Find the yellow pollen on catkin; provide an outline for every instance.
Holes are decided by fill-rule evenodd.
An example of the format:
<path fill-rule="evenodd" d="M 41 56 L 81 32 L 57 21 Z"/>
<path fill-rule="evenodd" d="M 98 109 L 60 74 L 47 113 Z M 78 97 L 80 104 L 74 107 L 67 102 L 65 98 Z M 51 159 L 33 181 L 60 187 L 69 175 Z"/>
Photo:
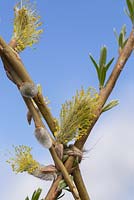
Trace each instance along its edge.
<path fill-rule="evenodd" d="M 73 141 L 79 140 L 82 136 L 87 134 L 87 131 L 89 127 L 90 127 L 92 123 L 94 118 L 96 117 L 95 112 L 97 110 L 99 102 L 99 96 L 95 90 L 91 88 L 88 88 L 87 92 L 86 90 L 85 92 L 83 88 L 79 91 L 77 91 L 75 96 L 70 101 L 66 101 L 62 106 L 62 108 L 60 114 L 59 125 L 59 129 L 56 131 L 55 136 L 58 142 L 65 144 L 66 144 L 69 142 L 75 140 Z"/>
<path fill-rule="evenodd" d="M 31 4 L 29 0 L 21 0 L 21 2 L 17 3 L 17 4 L 14 9 L 14 29 L 13 33 L 12 38 L 16 40 L 17 45 L 15 48 L 16 51 L 19 52 L 23 51 L 27 46 L 31 46 L 39 41 L 40 35 L 43 31 L 42 29 L 38 29 L 40 30 L 36 29 L 42 25 L 42 23 L 38 20 L 40 20 L 40 16 L 38 16 L 36 12 L 36 8 L 34 8 L 32 2 Z"/>
<path fill-rule="evenodd" d="M 25 171 L 27 171 L 30 175 L 34 171 L 39 167 L 39 163 L 35 160 L 34 160 L 32 155 L 31 154 L 31 148 L 27 146 L 21 145 L 20 146 L 14 147 L 14 156 L 8 159 L 10 160 L 7 160 L 7 164 L 8 162 L 11 166 L 13 171 L 17 173 L 21 173 Z"/>

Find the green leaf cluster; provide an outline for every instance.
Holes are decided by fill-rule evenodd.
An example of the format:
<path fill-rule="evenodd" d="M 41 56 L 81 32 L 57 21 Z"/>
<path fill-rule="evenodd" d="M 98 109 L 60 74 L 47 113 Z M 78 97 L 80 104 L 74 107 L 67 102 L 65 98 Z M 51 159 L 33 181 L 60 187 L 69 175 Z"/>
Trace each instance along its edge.
<path fill-rule="evenodd" d="M 129 10 L 125 9 L 126 14 L 129 16 L 129 17 L 131 21 L 133 26 L 134 26 L 134 0 L 126 0 L 127 5 L 128 9 Z"/>
<path fill-rule="evenodd" d="M 102 88 L 104 85 L 106 77 L 106 74 L 114 59 L 113 57 L 108 63 L 106 63 L 107 57 L 107 50 L 106 46 L 103 46 L 100 51 L 100 55 L 99 64 L 97 64 L 97 63 L 94 58 L 93 58 L 91 54 L 89 56 L 97 72 L 99 83 L 100 88 Z"/>
<path fill-rule="evenodd" d="M 35 190 L 32 196 L 31 200 L 39 200 L 40 195 L 42 191 L 42 189 L 38 188 L 39 189 Z M 27 198 L 24 200 L 30 200 L 29 197 L 25 197 Z M 42 200 L 43 200 L 43 199 L 42 198 Z"/>
<path fill-rule="evenodd" d="M 117 33 L 115 29 L 114 28 L 114 33 L 118 43 L 119 50 L 122 50 L 124 47 L 128 39 L 126 39 L 126 25 L 123 25 L 121 31 L 119 35 Z"/>

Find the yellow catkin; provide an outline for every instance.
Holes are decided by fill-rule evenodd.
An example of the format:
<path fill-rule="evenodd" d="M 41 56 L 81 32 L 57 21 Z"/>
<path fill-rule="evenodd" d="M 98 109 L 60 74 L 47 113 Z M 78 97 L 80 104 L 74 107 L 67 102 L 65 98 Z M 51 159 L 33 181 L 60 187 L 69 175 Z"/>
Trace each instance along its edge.
<path fill-rule="evenodd" d="M 24 50 L 27 46 L 31 46 L 39 41 L 40 35 L 43 31 L 42 29 L 38 30 L 36 29 L 42 25 L 42 23 L 38 20 L 40 20 L 40 16 L 37 15 L 36 10 L 30 2 L 29 0 L 21 0 L 21 4 L 20 2 L 15 6 L 14 11 L 14 29 L 12 39 L 15 39 L 17 44 L 16 48 L 14 49 L 18 52 L 20 52 Z"/>
<path fill-rule="evenodd" d="M 94 89 L 90 88 L 86 91 L 85 92 L 83 88 L 79 91 L 77 91 L 75 96 L 70 101 L 66 101 L 65 104 L 62 105 L 62 108 L 60 114 L 59 127 L 55 134 L 55 136 L 58 142 L 65 144 L 66 144 L 71 141 L 75 140 L 75 141 L 80 139 L 83 135 L 87 134 L 87 129 L 91 126 L 92 122 L 95 117 L 95 112 L 98 106 L 99 99 L 99 95 L 97 93 Z"/>
<path fill-rule="evenodd" d="M 31 148 L 27 146 L 21 145 L 19 146 L 14 147 L 14 156 L 8 159 L 10 160 L 7 160 L 7 164 L 8 162 L 11 166 L 13 171 L 17 173 L 21 173 L 25 171 L 27 171 L 30 175 L 34 171 L 39 167 L 39 163 L 35 160 L 34 160 L 32 155 L 31 152 Z"/>

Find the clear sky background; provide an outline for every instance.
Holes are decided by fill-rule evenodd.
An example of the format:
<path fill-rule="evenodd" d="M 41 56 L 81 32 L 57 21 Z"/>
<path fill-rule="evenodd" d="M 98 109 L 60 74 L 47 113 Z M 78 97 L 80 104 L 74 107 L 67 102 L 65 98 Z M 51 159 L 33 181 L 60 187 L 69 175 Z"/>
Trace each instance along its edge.
<path fill-rule="evenodd" d="M 36 49 L 27 49 L 21 55 L 23 62 L 34 81 L 42 85 L 44 95 L 48 97 L 51 102 L 50 107 L 54 116 L 58 118 L 62 102 L 63 103 L 74 95 L 76 90 L 84 86 L 85 90 L 88 86 L 92 86 L 98 89 L 98 83 L 95 70 L 92 65 L 89 59 L 89 52 L 96 58 L 98 58 L 101 46 L 105 44 L 108 48 L 108 59 L 115 57 L 115 62 L 118 56 L 117 44 L 113 32 L 114 27 L 119 32 L 123 24 L 127 25 L 128 36 L 131 30 L 131 23 L 123 11 L 126 5 L 125 0 L 119 1 L 105 0 L 99 1 L 81 0 L 55 0 L 41 0 L 37 2 L 37 8 L 42 18 L 44 32 L 41 37 L 40 43 L 36 45 Z M 89 151 L 86 155 L 81 165 L 85 182 L 91 198 L 91 200 L 134 200 L 134 111 L 134 54 L 132 54 L 124 69 L 110 98 L 111 99 L 118 99 L 120 102 L 119 106 L 104 114 L 100 119 L 93 130 L 90 137 L 84 148 Z M 24 200 L 27 195 L 31 195 L 33 191 L 39 187 L 43 189 L 42 195 L 45 195 L 49 187 L 50 183 L 41 181 L 26 174 L 21 174 L 17 175 L 12 172 L 10 167 L 6 164 L 5 159 L 4 152 L 12 149 L 12 144 L 17 145 L 23 144 L 33 147 L 33 154 L 36 159 L 44 164 L 50 164 L 52 161 L 48 151 L 44 149 L 39 145 L 34 136 L 34 125 L 28 126 L 26 119 L 26 114 L 27 110 L 15 86 L 6 77 L 0 61 L 0 86 L 1 91 L 0 104 L 1 115 L 0 132 L 0 196 L 2 200 Z M 5 0 L 0 2 L 0 34 L 8 43 L 12 34 L 13 10 L 16 0 Z M 69 200 L 74 198 L 68 194 L 62 199 Z"/>

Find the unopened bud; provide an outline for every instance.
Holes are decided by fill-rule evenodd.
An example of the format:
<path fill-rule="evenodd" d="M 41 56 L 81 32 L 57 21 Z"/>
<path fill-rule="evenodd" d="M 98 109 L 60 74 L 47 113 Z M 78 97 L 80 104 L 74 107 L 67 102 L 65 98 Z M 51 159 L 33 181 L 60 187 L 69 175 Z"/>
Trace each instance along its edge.
<path fill-rule="evenodd" d="M 41 145 L 42 144 L 45 148 L 49 148 L 47 149 L 51 148 L 52 144 L 52 140 L 46 128 L 40 127 L 38 128 L 36 128 L 35 131 L 35 136 Z"/>
<path fill-rule="evenodd" d="M 23 83 L 20 87 L 20 91 L 22 95 L 23 96 L 28 98 L 32 98 L 36 96 L 38 92 L 38 89 L 36 85 L 32 83 L 27 82 Z"/>
<path fill-rule="evenodd" d="M 55 150 L 59 158 L 62 160 L 63 156 L 63 151 L 64 149 L 63 144 L 57 143 L 55 145 Z"/>
<path fill-rule="evenodd" d="M 52 181 L 56 179 L 57 178 L 57 174 L 55 172 L 51 173 L 44 173 L 39 170 L 39 169 L 36 169 L 33 173 L 32 171 L 32 175 L 43 180 L 48 181 Z"/>

